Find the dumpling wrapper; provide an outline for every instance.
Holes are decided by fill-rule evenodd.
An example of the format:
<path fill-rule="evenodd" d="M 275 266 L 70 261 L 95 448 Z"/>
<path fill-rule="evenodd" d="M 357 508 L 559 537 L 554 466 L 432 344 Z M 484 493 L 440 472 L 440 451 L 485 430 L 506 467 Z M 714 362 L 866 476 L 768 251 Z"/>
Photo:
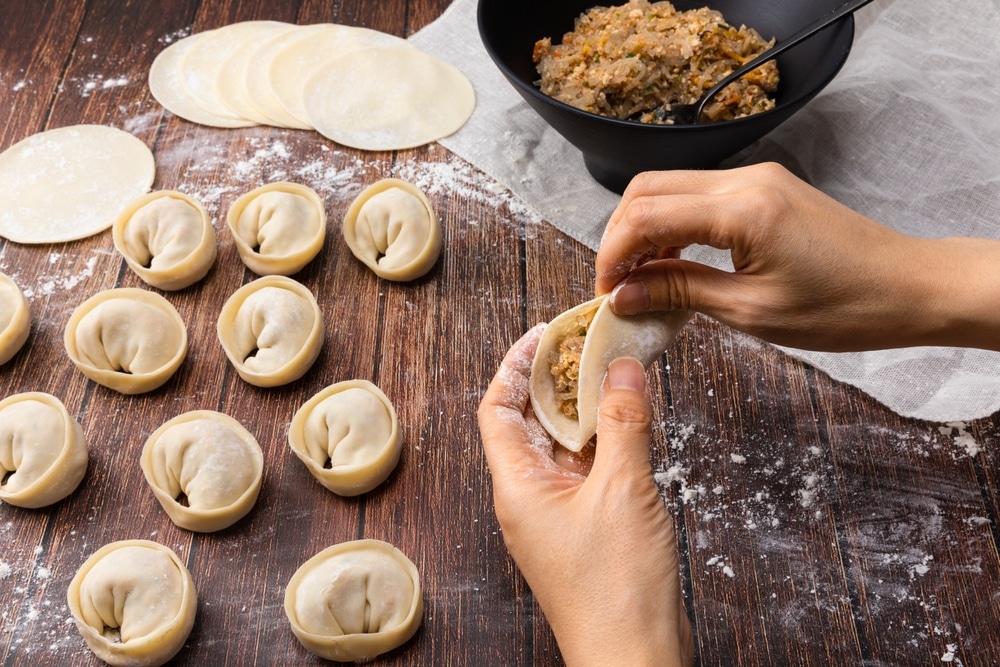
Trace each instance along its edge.
<path fill-rule="evenodd" d="M 677 334 L 691 316 L 689 312 L 675 312 L 620 316 L 611 311 L 609 296 L 602 296 L 579 305 L 560 314 L 547 325 L 540 340 L 533 362 L 529 384 L 530 401 L 536 417 L 549 434 L 561 445 L 574 452 L 582 450 L 596 433 L 600 398 L 608 367 L 617 358 L 634 357 L 647 367 L 672 345 Z M 562 340 L 579 329 L 580 318 L 592 313 L 579 363 L 577 410 L 580 419 L 570 418 L 562 412 L 550 366 Z"/>
<path fill-rule="evenodd" d="M 115 221 L 112 230 L 114 245 L 131 269 L 146 283 L 166 291 L 180 290 L 193 284 L 205 277 L 214 263 L 217 255 L 216 235 L 209 216 L 200 202 L 183 193 L 175 191 L 159 191 L 144 195 L 129 203 Z"/>
<path fill-rule="evenodd" d="M 225 414 L 208 410 L 198 410 L 181 414 L 164 423 L 150 435 L 145 444 L 140 459 L 140 466 L 155 496 L 172 521 L 181 528 L 199 532 L 214 532 L 231 526 L 248 514 L 255 504 L 261 487 L 263 472 L 263 455 L 257 439 L 238 422 Z M 186 505 L 177 501 L 182 494 L 186 500 Z"/>
<path fill-rule="evenodd" d="M 6 274 L 0 273 L 0 365 L 7 363 L 25 344 L 30 334 L 31 324 L 30 306 L 19 286 Z"/>
<path fill-rule="evenodd" d="M 9 396 L 0 402 L 0 501 L 25 508 L 36 508 L 48 506 L 70 495 L 82 481 L 88 467 L 88 453 L 86 440 L 81 425 L 70 416 L 63 403 L 57 397 L 41 392 L 28 392 Z"/>
<path fill-rule="evenodd" d="M 352 51 L 328 61 L 307 80 L 304 89 L 305 109 L 311 125 L 322 135 L 341 145 L 364 150 L 385 151 L 418 147 L 450 135 L 463 126 L 475 109 L 475 95 L 471 84 L 462 72 L 450 64 L 419 50 L 408 43 L 395 46 L 380 46 Z"/>
<path fill-rule="evenodd" d="M 77 627 L 88 646 L 101 660 L 116 667 L 155 667 L 165 664 L 181 650 L 193 627 L 197 609 L 197 594 L 192 577 L 184 564 L 171 549 L 155 542 L 144 540 L 127 540 L 107 544 L 92 555 L 84 562 L 71 580 L 67 593 L 68 604 Z"/>
<path fill-rule="evenodd" d="M 355 257 L 384 279 L 396 281 L 414 280 L 428 273 L 437 261 L 443 244 L 440 223 L 426 195 L 411 183 L 398 179 L 381 179 L 364 189 L 352 203 L 345 215 L 342 231 L 344 238 Z"/>
<path fill-rule="evenodd" d="M 325 240 L 327 218 L 323 201 L 313 188 L 293 182 L 275 182 L 260 187 L 246 193 L 234 201 L 227 213 L 227 223 L 240 256 L 245 265 L 258 275 L 292 275 L 303 269 L 322 249 Z"/>
<path fill-rule="evenodd" d="M 188 340 L 185 324 L 172 304 L 159 294 L 136 288 L 108 289 L 92 296 L 74 310 L 67 323 L 64 335 L 64 344 L 70 358 L 80 371 L 97 383 L 125 394 L 145 393 L 162 386 L 178 369 L 186 356 Z"/>
<path fill-rule="evenodd" d="M 299 408 L 289 426 L 288 439 L 291 449 L 320 483 L 334 493 L 344 496 L 355 496 L 370 491 L 386 480 L 399 462 L 402 440 L 396 410 L 384 393 L 373 383 L 363 380 L 351 380 L 333 384 L 319 392 Z"/>
<path fill-rule="evenodd" d="M 103 125 L 76 125 L 43 132 L 28 137 L 0 153 L 0 236 L 17 243 L 40 244 L 71 241 L 91 236 L 110 228 L 122 208 L 131 200 L 148 191 L 155 178 L 155 165 L 152 153 L 145 143 L 127 132 Z"/>
<path fill-rule="evenodd" d="M 422 622 L 423 610 L 422 588 L 416 566 L 400 551 L 386 542 L 368 539 L 337 544 L 322 551 L 304 563 L 293 575 L 286 588 L 284 606 L 293 632 L 305 648 L 323 659 L 344 662 L 372 658 L 402 645 L 414 635 Z"/>

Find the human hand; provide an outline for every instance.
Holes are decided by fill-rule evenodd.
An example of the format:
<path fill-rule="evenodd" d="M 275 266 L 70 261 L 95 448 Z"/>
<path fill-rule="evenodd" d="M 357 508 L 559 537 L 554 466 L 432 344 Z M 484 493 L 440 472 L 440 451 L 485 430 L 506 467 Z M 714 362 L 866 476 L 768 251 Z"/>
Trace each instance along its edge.
<path fill-rule="evenodd" d="M 507 547 L 533 592 L 554 633 L 567 665 L 692 665 L 693 641 L 681 594 L 674 524 L 656 488 L 649 461 L 651 406 L 645 392 L 645 371 L 639 362 L 632 359 L 615 360 L 610 366 L 601 402 L 596 448 L 585 449 L 593 458 L 581 458 L 554 444 L 530 411 L 527 379 L 542 330 L 541 326 L 530 331 L 510 349 L 481 403 L 478 415 L 483 444 L 493 481 L 495 509 Z"/>
<path fill-rule="evenodd" d="M 596 293 L 613 291 L 612 308 L 621 314 L 660 310 L 697 310 L 731 326 L 774 343 L 816 350 L 840 351 L 941 344 L 989 347 L 1000 345 L 995 313 L 985 311 L 1000 291 L 995 267 L 1000 263 L 1000 244 L 970 239 L 920 239 L 902 235 L 842 205 L 773 163 L 722 171 L 642 173 L 632 181 L 610 220 L 596 260 Z M 727 272 L 678 258 L 678 250 L 696 243 L 730 251 L 735 271 Z"/>

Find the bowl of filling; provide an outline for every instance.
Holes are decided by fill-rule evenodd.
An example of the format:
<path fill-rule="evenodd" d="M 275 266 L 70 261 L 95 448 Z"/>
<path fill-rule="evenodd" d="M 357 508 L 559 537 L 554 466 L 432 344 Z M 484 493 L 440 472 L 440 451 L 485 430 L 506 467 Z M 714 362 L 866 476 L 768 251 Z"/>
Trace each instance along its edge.
<path fill-rule="evenodd" d="M 512 86 L 545 121 L 582 152 L 586 168 L 601 185 L 621 193 L 634 175 L 644 171 L 713 168 L 776 128 L 813 99 L 839 72 L 851 50 L 855 26 L 851 14 L 807 39 L 723 89 L 706 106 L 697 124 L 678 124 L 670 118 L 671 105 L 692 103 L 729 73 L 820 16 L 838 7 L 844 0 L 721 0 L 658 2 L 635 0 L 612 6 L 595 6 L 595 0 L 478 0 L 478 27 L 485 49 Z"/>

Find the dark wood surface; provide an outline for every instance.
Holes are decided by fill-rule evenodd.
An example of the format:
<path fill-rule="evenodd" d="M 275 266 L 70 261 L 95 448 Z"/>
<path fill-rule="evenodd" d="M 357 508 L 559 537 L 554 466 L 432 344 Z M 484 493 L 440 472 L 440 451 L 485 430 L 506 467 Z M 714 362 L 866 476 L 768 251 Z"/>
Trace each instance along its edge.
<path fill-rule="evenodd" d="M 129 130 L 154 149 L 158 170 L 154 189 L 179 189 L 200 198 L 213 215 L 219 238 L 219 261 L 203 282 L 168 297 L 188 324 L 191 351 L 178 374 L 160 390 L 130 398 L 91 383 L 73 368 L 62 347 L 63 330 L 72 308 L 97 291 L 117 286 L 144 287 L 113 248 L 110 232 L 69 244 L 26 246 L 0 241 L 0 269 L 14 278 L 30 298 L 33 331 L 25 348 L 0 371 L 0 394 L 42 390 L 59 396 L 84 427 L 92 458 L 82 486 L 65 501 L 40 511 L 0 505 L 0 662 L 3 666 L 98 665 L 69 620 L 64 590 L 82 560 L 105 543 L 126 538 L 152 538 L 176 550 L 187 563 L 199 590 L 198 623 L 175 665 L 320 664 L 293 637 L 281 607 L 284 585 L 301 562 L 332 543 L 363 537 L 388 540 L 410 556 L 421 572 L 427 606 L 423 626 L 411 643 L 377 660 L 386 665 L 559 665 L 559 651 L 535 603 L 507 554 L 493 514 L 490 482 L 475 424 L 475 408 L 504 351 L 526 329 L 591 295 L 594 254 L 535 217 L 492 180 L 437 145 L 394 153 L 366 153 L 335 146 L 315 133 L 264 128 L 221 130 L 194 125 L 165 113 L 150 95 L 145 77 L 156 53 L 183 35 L 250 18 L 363 25 L 406 37 L 438 16 L 449 0 L 324 1 L 178 0 L 164 3 L 135 0 L 0 0 L 0 151 L 38 131 L 79 123 L 102 123 Z M 1000 665 L 998 417 L 952 427 L 900 418 L 866 396 L 744 335 L 697 316 L 654 370 L 659 422 L 653 464 L 678 523 L 684 585 L 702 665 Z M 262 183 L 285 179 L 313 185 L 325 199 L 331 225 L 325 249 L 297 278 L 316 293 L 328 326 L 320 360 L 304 378 L 285 387 L 264 390 L 245 384 L 230 367 L 215 336 L 215 318 L 227 296 L 254 277 L 241 263 L 222 220 L 231 200 Z M 159 507 L 141 475 L 137 456 L 149 432 L 174 415 L 193 409 L 216 409 L 239 419 L 261 442 L 266 462 L 264 487 L 254 512 L 229 530 L 201 536 L 176 528 Z M 287 448 L 286 425 L 300 404 L 332 381 L 372 379 L 397 406 L 405 437 L 400 467 L 383 486 L 361 498 L 341 499 L 322 489 Z M 381 281 L 354 260 L 338 232 L 344 211 L 363 186 L 387 175 L 407 178 L 427 191 L 444 226 L 445 250 L 427 278 L 407 285 Z M 983 449 L 971 457 L 964 433 Z"/>

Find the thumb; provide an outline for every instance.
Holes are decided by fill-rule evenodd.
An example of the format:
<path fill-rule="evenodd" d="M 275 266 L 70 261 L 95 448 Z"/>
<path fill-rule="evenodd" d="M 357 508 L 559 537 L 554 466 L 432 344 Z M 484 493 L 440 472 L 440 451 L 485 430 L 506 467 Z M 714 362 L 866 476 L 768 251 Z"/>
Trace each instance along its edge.
<path fill-rule="evenodd" d="M 646 392 L 645 370 L 641 363 L 633 358 L 618 358 L 610 364 L 604 384 L 599 410 L 597 432 L 598 440 L 592 469 L 589 477 L 607 480 L 624 473 L 650 475 L 649 452 L 651 437 L 651 404 Z"/>
<path fill-rule="evenodd" d="M 610 297 L 612 310 L 619 315 L 629 315 L 653 311 L 680 310 L 693 310 L 712 315 L 726 294 L 732 295 L 734 274 L 695 262 L 677 259 L 665 259 L 644 264 L 637 268 L 621 283 L 615 288 Z"/>

